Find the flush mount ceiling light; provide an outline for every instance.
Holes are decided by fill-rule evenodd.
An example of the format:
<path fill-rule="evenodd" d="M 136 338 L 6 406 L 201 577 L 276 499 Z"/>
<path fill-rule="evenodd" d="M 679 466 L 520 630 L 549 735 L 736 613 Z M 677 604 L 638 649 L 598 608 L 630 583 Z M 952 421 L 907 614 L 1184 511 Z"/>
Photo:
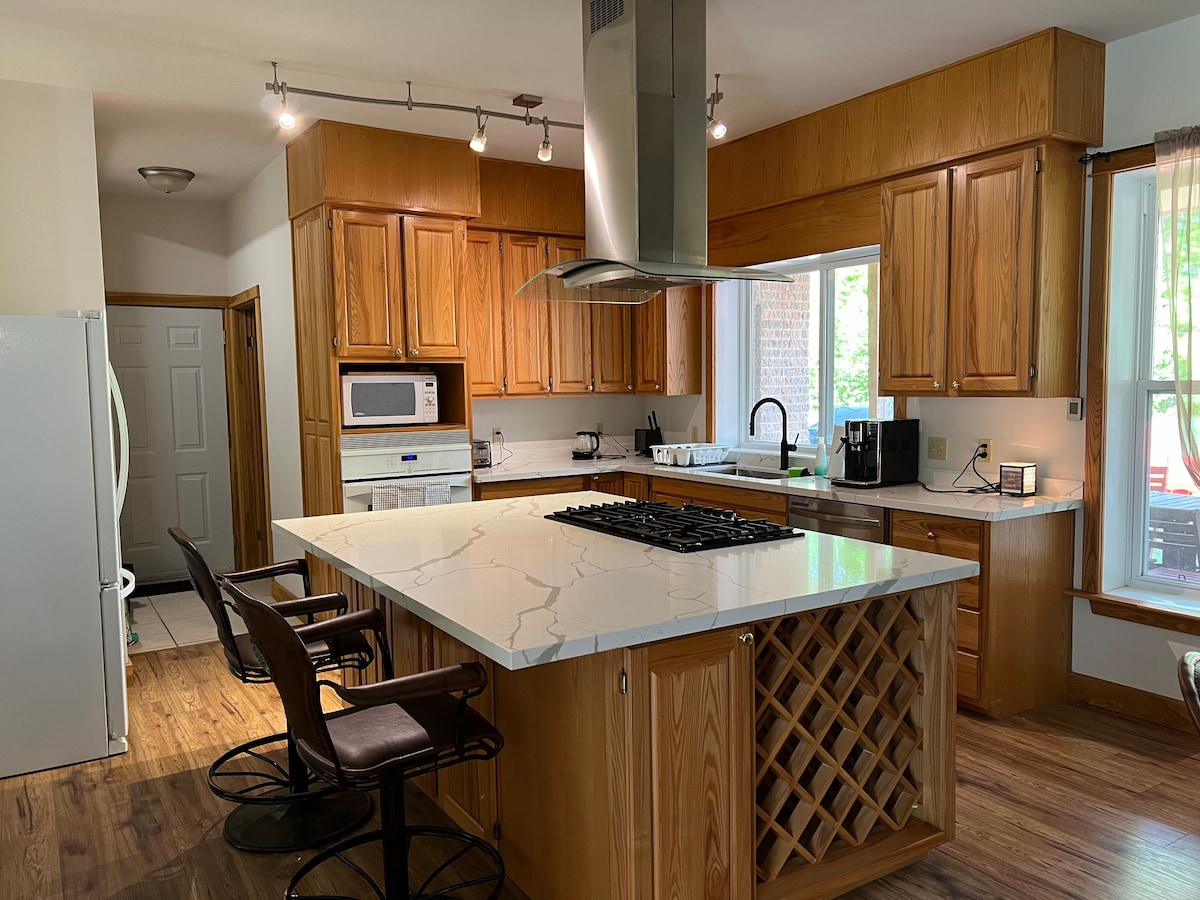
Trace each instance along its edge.
<path fill-rule="evenodd" d="M 487 137 L 485 132 L 486 120 L 482 115 L 482 111 L 480 107 L 476 107 L 477 128 L 470 140 L 469 145 L 472 150 L 478 153 L 482 153 L 486 149 L 487 141 Z"/>
<path fill-rule="evenodd" d="M 549 123 L 547 118 L 543 117 L 542 121 L 544 128 L 544 138 L 537 152 L 538 159 L 543 162 L 551 162 L 553 154 L 553 146 L 550 140 L 549 131 Z"/>
<path fill-rule="evenodd" d="M 719 91 L 719 82 L 720 74 L 715 74 L 714 90 L 707 100 L 708 105 L 707 126 L 708 133 L 716 140 L 722 139 L 727 133 L 727 127 L 723 120 L 715 117 L 715 109 L 723 98 L 723 93 Z"/>
<path fill-rule="evenodd" d="M 139 174 L 145 179 L 148 185 L 154 189 L 164 193 L 176 193 L 184 190 L 195 176 L 194 172 L 185 169 L 172 167 L 151 166 L 138 168 Z"/>
<path fill-rule="evenodd" d="M 553 149 L 548 132 L 550 126 L 580 130 L 584 127 L 577 123 L 532 117 L 530 111 L 543 103 L 542 96 L 525 93 L 513 97 L 512 105 L 524 110 L 523 114 L 450 104 L 418 101 L 412 98 L 412 81 L 407 81 L 407 96 L 404 100 L 351 95 L 298 87 L 278 80 L 277 63 L 272 62 L 273 80 L 264 84 L 267 91 L 283 99 L 283 111 L 279 117 L 280 128 L 293 129 L 297 121 L 287 107 L 287 95 L 291 94 L 375 105 L 403 107 L 408 110 L 421 109 L 433 109 L 460 113 L 475 114 L 477 127 L 470 140 L 471 149 L 482 154 L 487 145 L 486 124 L 490 117 L 521 122 L 528 127 L 543 124 L 545 137 L 537 149 L 538 159 L 544 162 L 551 161 Z"/>

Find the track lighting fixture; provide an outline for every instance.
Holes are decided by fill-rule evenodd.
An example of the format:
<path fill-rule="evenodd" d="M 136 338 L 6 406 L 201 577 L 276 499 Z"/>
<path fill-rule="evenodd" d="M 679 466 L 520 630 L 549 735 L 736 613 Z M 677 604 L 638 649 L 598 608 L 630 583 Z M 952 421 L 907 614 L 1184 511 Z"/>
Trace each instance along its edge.
<path fill-rule="evenodd" d="M 485 132 L 486 120 L 482 115 L 482 111 L 480 107 L 476 107 L 477 129 L 470 140 L 469 145 L 472 150 L 478 153 L 482 153 L 486 149 L 487 141 L 487 137 Z"/>
<path fill-rule="evenodd" d="M 540 106 L 543 101 L 541 96 L 525 93 L 513 97 L 512 105 L 524 110 L 522 114 L 451 104 L 417 101 L 413 99 L 411 81 L 407 82 L 407 98 L 393 99 L 351 95 L 292 86 L 278 80 L 277 63 L 272 62 L 273 80 L 265 84 L 265 89 L 272 94 L 282 96 L 282 109 L 278 121 L 280 127 L 291 130 L 296 124 L 296 119 L 288 108 L 288 93 L 320 98 L 376 105 L 403 107 L 408 110 L 427 109 L 475 114 L 477 127 L 469 142 L 471 149 L 478 153 L 484 152 L 487 145 L 486 124 L 491 117 L 520 122 L 527 126 L 543 124 L 544 137 L 537 150 L 537 158 L 545 163 L 551 161 L 554 149 L 549 136 L 550 126 L 580 130 L 584 127 L 577 123 L 532 117 L 529 111 Z M 710 117 L 713 101 L 710 96 Z"/>
<path fill-rule="evenodd" d="M 715 74 L 714 90 L 708 98 L 707 131 L 715 140 L 721 140 L 727 133 L 727 127 L 723 120 L 715 116 L 715 109 L 725 95 L 719 90 L 719 82 L 720 74 Z"/>
<path fill-rule="evenodd" d="M 544 138 L 537 152 L 538 159 L 543 162 L 551 162 L 553 154 L 553 146 L 550 140 L 549 133 L 549 123 L 547 118 L 543 117 L 542 122 L 544 129 Z"/>

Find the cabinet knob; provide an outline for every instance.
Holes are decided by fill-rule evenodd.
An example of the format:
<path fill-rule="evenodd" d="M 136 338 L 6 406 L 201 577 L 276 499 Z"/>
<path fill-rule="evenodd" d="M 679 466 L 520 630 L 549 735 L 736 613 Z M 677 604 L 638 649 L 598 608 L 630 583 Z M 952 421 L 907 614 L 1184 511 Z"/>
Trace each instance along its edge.
<path fill-rule="evenodd" d="M 929 531 L 927 535 L 928 539 L 933 540 L 937 539 L 936 538 L 935 534 L 933 531 Z"/>
<path fill-rule="evenodd" d="M 395 353 L 398 355 L 403 355 L 403 349 L 401 348 L 396 348 Z"/>
<path fill-rule="evenodd" d="M 936 390 L 940 390 L 941 386 L 940 381 L 935 380 L 933 383 L 933 389 Z"/>
<path fill-rule="evenodd" d="M 956 380 L 955 379 L 952 383 L 952 387 L 956 390 L 960 388 L 960 382 Z"/>
<path fill-rule="evenodd" d="M 630 384 L 628 385 L 627 386 L 627 390 L 631 391 L 633 390 L 633 386 L 634 385 Z"/>
<path fill-rule="evenodd" d="M 418 350 L 415 348 L 410 351 L 410 355 L 414 357 L 418 356 Z"/>
<path fill-rule="evenodd" d="M 660 384 L 656 383 L 655 386 L 655 390 L 660 390 Z"/>
<path fill-rule="evenodd" d="M 748 644 L 753 642 L 754 638 L 754 634 L 751 632 L 747 632 L 739 635 L 739 640 L 743 643 Z"/>

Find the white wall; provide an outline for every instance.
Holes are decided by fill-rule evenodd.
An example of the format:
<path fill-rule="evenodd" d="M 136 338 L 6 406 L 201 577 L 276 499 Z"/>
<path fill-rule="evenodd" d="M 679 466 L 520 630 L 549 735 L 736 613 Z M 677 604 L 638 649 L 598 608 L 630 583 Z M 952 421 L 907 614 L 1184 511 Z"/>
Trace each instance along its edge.
<path fill-rule="evenodd" d="M 272 519 L 303 516 L 301 480 L 290 223 L 288 219 L 285 157 L 282 153 L 230 199 L 226 211 L 228 246 L 226 293 L 233 295 L 256 285 L 260 288 L 263 329 L 261 341 L 264 363 Z M 302 555 L 300 548 L 277 536 L 273 537 L 275 559 L 280 560 Z M 299 584 L 288 584 L 297 593 Z"/>
<path fill-rule="evenodd" d="M 187 199 L 183 194 L 162 194 L 147 187 L 142 195 L 105 194 L 100 197 L 100 221 L 103 249 L 105 288 L 110 291 L 177 294 L 229 295 L 226 259 L 228 244 L 225 204 Z"/>
<path fill-rule="evenodd" d="M 1200 124 L 1200 85 L 1195 76 L 1195 49 L 1200 43 L 1200 15 L 1108 44 L 1106 50 L 1105 116 L 1105 147 L 1115 149 L 1152 142 L 1155 131 Z M 1184 650 L 1197 648 L 1200 638 L 1095 615 L 1084 600 L 1075 600 L 1073 628 L 1073 670 L 1083 674 L 1175 698 L 1180 696 L 1175 674 L 1176 660 Z M 1112 471 L 1109 478 L 1121 478 L 1120 471 Z"/>
<path fill-rule="evenodd" d="M 104 306 L 102 262 L 92 98 L 90 92 L 10 81 L 0 81 L 0 250 L 0 314 L 51 314 L 63 308 L 98 308 Z"/>

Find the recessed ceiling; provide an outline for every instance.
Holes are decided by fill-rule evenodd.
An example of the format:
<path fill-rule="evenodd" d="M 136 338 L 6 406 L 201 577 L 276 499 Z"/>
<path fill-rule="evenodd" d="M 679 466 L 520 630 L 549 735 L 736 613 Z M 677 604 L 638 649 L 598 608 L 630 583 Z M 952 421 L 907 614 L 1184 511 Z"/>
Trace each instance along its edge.
<path fill-rule="evenodd" d="M 0 0 L 0 78 L 82 87 L 94 90 L 101 190 L 148 191 L 135 170 L 144 165 L 175 165 L 197 171 L 187 197 L 225 198 L 272 159 L 296 132 L 281 132 L 272 121 L 280 99 L 264 93 L 272 59 L 280 61 L 280 78 L 298 86 L 402 98 L 408 78 L 418 99 L 506 109 L 515 94 L 530 92 L 546 98 L 538 113 L 565 120 L 581 120 L 581 0 L 443 0 L 434 4 L 363 0 L 350 4 L 313 0 L 208 0 L 202 3 L 162 0 Z M 1056 24 L 1106 42 L 1196 14 L 1196 0 L 1013 0 L 989 4 L 946 0 L 708 0 L 708 70 L 722 73 L 723 114 L 733 139 Z M 470 115 L 356 105 L 292 96 L 300 124 L 322 117 L 467 139 L 475 126 Z M 533 162 L 541 129 L 493 120 L 489 127 L 488 155 Z M 583 145 L 579 132 L 553 131 L 554 164 L 581 166 Z"/>

